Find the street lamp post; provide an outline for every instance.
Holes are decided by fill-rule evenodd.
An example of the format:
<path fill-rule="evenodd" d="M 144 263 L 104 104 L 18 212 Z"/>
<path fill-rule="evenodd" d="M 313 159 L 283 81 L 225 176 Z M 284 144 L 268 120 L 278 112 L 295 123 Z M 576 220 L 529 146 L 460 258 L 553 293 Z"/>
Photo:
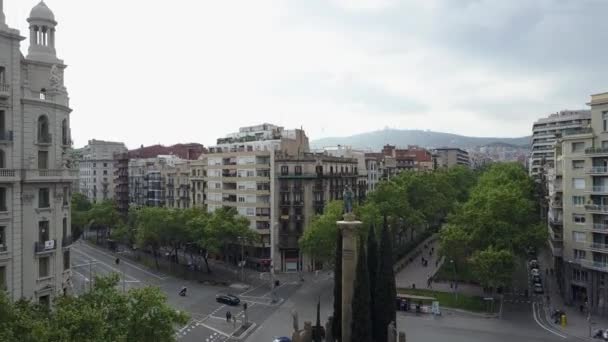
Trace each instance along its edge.
<path fill-rule="evenodd" d="M 245 263 L 244 256 L 244 238 L 242 237 L 238 237 L 238 239 L 241 244 L 241 278 L 241 282 L 244 282 L 244 267 Z"/>
<path fill-rule="evenodd" d="M 456 276 L 456 265 L 453 259 L 450 259 L 450 264 L 452 264 L 453 268 L 453 278 L 454 282 L 453 286 L 454 288 L 454 292 L 456 303 L 458 300 L 457 283 Z"/>

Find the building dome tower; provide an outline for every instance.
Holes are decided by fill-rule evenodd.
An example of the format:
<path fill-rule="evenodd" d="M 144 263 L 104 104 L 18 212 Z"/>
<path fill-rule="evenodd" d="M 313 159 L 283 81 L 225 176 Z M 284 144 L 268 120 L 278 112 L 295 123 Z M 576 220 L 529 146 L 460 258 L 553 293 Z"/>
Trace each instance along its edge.
<path fill-rule="evenodd" d="M 55 49 L 55 28 L 57 24 L 53 13 L 42 0 L 41 2 L 31 10 L 29 18 L 27 20 L 30 25 L 30 44 L 27 59 L 36 60 L 44 62 L 54 63 L 58 62 Z"/>

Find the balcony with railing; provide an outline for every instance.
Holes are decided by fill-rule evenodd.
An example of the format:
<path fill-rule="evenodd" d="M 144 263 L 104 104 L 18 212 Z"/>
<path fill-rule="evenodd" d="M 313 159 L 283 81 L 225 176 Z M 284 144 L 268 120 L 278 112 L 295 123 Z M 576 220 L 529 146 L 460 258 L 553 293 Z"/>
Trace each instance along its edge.
<path fill-rule="evenodd" d="M 593 232 L 604 233 L 608 234 L 608 224 L 600 223 L 593 223 L 592 228 L 592 230 Z"/>
<path fill-rule="evenodd" d="M 5 83 L 0 83 L 0 98 L 5 99 L 9 97 L 10 97 L 10 85 Z"/>
<path fill-rule="evenodd" d="M 589 190 L 585 191 L 588 192 L 602 194 L 608 194 L 608 186 L 602 185 L 592 185 Z"/>
<path fill-rule="evenodd" d="M 608 253 L 608 244 L 600 242 L 593 242 L 588 244 L 588 248 L 591 250 L 596 251 L 607 253 Z"/>
<path fill-rule="evenodd" d="M 44 253 L 54 252 L 54 251 L 56 247 L 56 240 L 47 240 L 49 241 L 41 242 L 35 242 L 35 247 L 34 245 L 35 253 L 39 254 Z"/>
<path fill-rule="evenodd" d="M 0 181 L 8 182 L 17 180 L 17 170 L 13 169 L 0 169 Z"/>
<path fill-rule="evenodd" d="M 559 217 L 549 216 L 549 220 L 550 224 L 557 225 L 562 225 L 563 223 L 563 217 Z"/>
<path fill-rule="evenodd" d="M 44 134 L 39 134 L 37 138 L 37 142 L 35 142 L 39 145 L 50 145 L 52 142 L 52 134 L 48 133 L 42 133 Z"/>
<path fill-rule="evenodd" d="M 563 254 L 563 242 L 559 241 L 554 241 L 550 239 L 549 242 L 549 246 L 554 257 L 561 257 Z"/>
<path fill-rule="evenodd" d="M 599 155 L 608 155 L 608 148 L 602 147 L 593 147 L 589 148 L 586 148 L 585 151 L 586 154 Z"/>
<path fill-rule="evenodd" d="M 79 174 L 79 170 L 73 169 L 28 169 L 23 171 L 25 181 L 34 182 L 62 181 L 70 182 L 78 179 Z"/>
<path fill-rule="evenodd" d="M 608 167 L 604 166 L 594 166 L 586 170 L 587 175 L 588 174 L 603 175 L 608 174 Z"/>
<path fill-rule="evenodd" d="M 584 260 L 580 260 L 580 264 L 584 267 L 590 269 L 606 272 L 608 272 L 608 263 L 599 261 L 586 260 L 582 259 Z"/>
<path fill-rule="evenodd" d="M 585 204 L 585 209 L 590 212 L 601 213 L 608 213 L 608 205 L 592 204 L 587 204 L 586 206 Z"/>
<path fill-rule="evenodd" d="M 9 131 L 0 131 L 0 143 L 4 143 L 5 144 L 13 142 L 13 131 Z"/>

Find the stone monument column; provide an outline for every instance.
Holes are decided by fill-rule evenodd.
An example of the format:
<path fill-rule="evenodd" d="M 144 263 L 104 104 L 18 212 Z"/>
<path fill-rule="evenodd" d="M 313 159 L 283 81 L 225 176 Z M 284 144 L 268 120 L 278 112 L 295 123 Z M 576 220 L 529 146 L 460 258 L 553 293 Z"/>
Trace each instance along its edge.
<path fill-rule="evenodd" d="M 343 221 L 337 221 L 338 228 L 342 231 L 343 246 L 342 253 L 342 320 L 341 324 L 342 336 L 341 342 L 351 342 L 352 303 L 357 260 L 357 242 L 356 233 L 362 222 L 355 220 L 354 214 L 350 213 L 345 213 Z"/>

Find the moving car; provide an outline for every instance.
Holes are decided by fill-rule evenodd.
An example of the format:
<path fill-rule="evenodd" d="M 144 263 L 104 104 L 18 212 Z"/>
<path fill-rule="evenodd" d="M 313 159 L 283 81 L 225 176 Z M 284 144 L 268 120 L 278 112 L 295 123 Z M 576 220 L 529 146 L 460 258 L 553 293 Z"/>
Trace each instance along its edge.
<path fill-rule="evenodd" d="M 239 304 L 240 303 L 240 299 L 238 297 L 231 294 L 217 294 L 216 296 L 216 300 L 217 302 L 229 305 L 233 305 L 234 306 Z"/>
<path fill-rule="evenodd" d="M 290 338 L 286 337 L 275 337 L 272 342 L 292 342 L 292 340 Z"/>
<path fill-rule="evenodd" d="M 533 290 L 535 294 L 542 294 L 544 293 L 542 285 L 537 283 L 538 284 L 534 284 L 534 288 Z"/>

